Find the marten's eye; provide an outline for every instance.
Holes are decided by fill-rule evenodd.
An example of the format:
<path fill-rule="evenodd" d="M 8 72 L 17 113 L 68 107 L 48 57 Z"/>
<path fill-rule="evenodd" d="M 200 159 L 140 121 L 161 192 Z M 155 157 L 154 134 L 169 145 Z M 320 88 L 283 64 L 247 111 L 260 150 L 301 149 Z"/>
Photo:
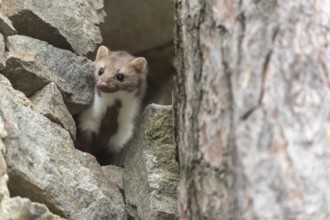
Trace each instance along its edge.
<path fill-rule="evenodd" d="M 98 74 L 98 75 L 102 75 L 104 73 L 104 69 L 102 68 L 100 68 Z"/>
<path fill-rule="evenodd" d="M 121 82 L 124 80 L 124 75 L 120 73 L 118 73 L 116 77 L 117 80 Z"/>

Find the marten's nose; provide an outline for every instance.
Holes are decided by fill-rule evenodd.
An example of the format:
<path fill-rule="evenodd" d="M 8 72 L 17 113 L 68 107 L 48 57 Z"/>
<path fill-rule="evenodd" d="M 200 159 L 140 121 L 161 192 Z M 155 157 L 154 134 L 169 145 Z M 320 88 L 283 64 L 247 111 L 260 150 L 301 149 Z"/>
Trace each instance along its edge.
<path fill-rule="evenodd" d="M 98 84 L 97 82 L 97 87 L 100 89 L 107 89 L 108 87 L 108 83 L 104 82 L 99 82 Z"/>

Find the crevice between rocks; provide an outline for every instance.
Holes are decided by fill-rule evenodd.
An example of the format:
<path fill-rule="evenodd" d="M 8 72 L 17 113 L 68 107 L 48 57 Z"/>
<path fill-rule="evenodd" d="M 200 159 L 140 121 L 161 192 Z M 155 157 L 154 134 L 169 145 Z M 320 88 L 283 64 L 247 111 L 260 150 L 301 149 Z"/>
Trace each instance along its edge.
<path fill-rule="evenodd" d="M 27 36 L 47 42 L 52 45 L 59 48 L 68 50 L 73 51 L 73 49 L 64 37 L 60 34 L 56 28 L 45 22 L 36 15 L 30 10 L 25 9 L 21 11 L 17 14 L 15 14 L 9 17 L 12 22 L 18 33 L 23 34 Z"/>

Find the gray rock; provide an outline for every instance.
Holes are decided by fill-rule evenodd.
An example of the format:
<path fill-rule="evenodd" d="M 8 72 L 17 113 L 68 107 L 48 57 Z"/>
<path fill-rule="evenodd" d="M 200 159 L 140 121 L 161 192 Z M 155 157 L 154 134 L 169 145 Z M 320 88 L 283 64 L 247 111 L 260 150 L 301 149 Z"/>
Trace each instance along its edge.
<path fill-rule="evenodd" d="M 3 75 L 0 74 L 0 85 L 1 85 L 15 97 L 16 101 L 25 106 L 28 107 L 32 108 L 32 104 L 30 100 L 25 96 L 25 94 L 18 90 L 15 90 L 12 85 L 10 81 Z"/>
<path fill-rule="evenodd" d="M 11 35 L 15 35 L 17 32 L 15 28 L 13 26 L 11 21 L 0 11 L 0 33 L 1 33 L 6 37 Z"/>
<path fill-rule="evenodd" d="M 60 125 L 70 133 L 71 137 L 75 139 L 76 133 L 76 129 L 75 122 L 72 116 L 68 110 L 63 100 L 62 94 L 58 89 L 55 83 L 50 83 L 41 90 L 31 97 L 31 100 L 33 104 L 33 109 L 49 119 L 55 123 Z"/>
<path fill-rule="evenodd" d="M 123 199 L 118 189 L 109 182 L 93 156 L 79 151 L 74 148 L 73 143 L 68 132 L 56 124 L 32 110 L 17 103 L 14 97 L 0 85 L 1 102 L 0 109 L 0 118 L 2 118 L 7 135 L 3 140 L 7 150 L 5 157 L 8 166 L 9 182 L 8 186 L 12 195 L 30 198 L 32 201 L 44 204 L 54 213 L 70 219 L 125 219 L 126 215 Z"/>
<path fill-rule="evenodd" d="M 176 146 L 174 142 L 172 106 L 149 105 L 145 110 L 142 123 L 138 130 L 138 135 L 132 140 L 126 157 L 124 169 L 124 186 L 126 202 L 129 214 L 135 219 L 151 220 L 168 219 L 178 219 L 177 206 L 177 195 L 176 190 L 178 182 L 179 168 L 176 158 Z"/>
<path fill-rule="evenodd" d="M 88 0 L 90 5 L 96 10 L 103 10 L 104 6 L 103 0 Z"/>
<path fill-rule="evenodd" d="M 36 61 L 34 55 L 28 54 L 10 53 L 6 61 L 6 67 L 3 71 L 3 74 L 10 80 L 14 88 L 24 93 L 28 97 L 35 93 L 46 85 L 55 80 L 51 73 L 47 68 L 47 67 L 40 63 Z"/>
<path fill-rule="evenodd" d="M 101 166 L 102 170 L 107 178 L 115 185 L 120 189 L 123 189 L 123 168 L 121 167 L 110 165 L 106 165 L 108 166 Z"/>
<path fill-rule="evenodd" d="M 9 196 L 9 190 L 7 185 L 8 181 L 7 166 L 5 161 L 4 156 L 6 150 L 3 141 L 4 137 L 5 138 L 9 135 L 5 128 L 5 123 L 3 119 L 3 113 L 4 112 L 0 111 L 0 205 L 0 220 L 20 220 L 22 219 L 27 220 L 31 219 L 32 220 L 37 219 L 58 220 L 63 219 L 58 216 L 56 216 L 49 212 L 48 208 L 44 205 L 33 203 L 27 199 L 23 199 L 19 197 L 11 198 Z"/>
<path fill-rule="evenodd" d="M 4 63 L 6 63 L 5 50 L 5 46 L 4 37 L 0 32 L 0 70 L 3 70 L 4 69 L 6 64 Z"/>
<path fill-rule="evenodd" d="M 64 219 L 60 217 L 51 213 L 45 205 L 40 204 L 33 202 L 32 202 L 28 199 L 24 198 L 17 197 L 13 198 L 4 200 L 1 204 L 0 213 L 0 219 L 3 220 L 37 220 L 35 219 L 42 220 L 62 220 Z"/>
<path fill-rule="evenodd" d="M 101 32 L 97 26 L 100 22 L 100 15 L 99 11 L 93 7 L 90 0 L 61 1 L 45 0 L 41 1 L 37 0 L 3 0 L 1 11 L 9 17 L 19 34 L 25 35 L 45 41 L 57 47 L 64 49 L 72 50 L 78 54 L 84 55 L 95 50 L 96 46 L 102 42 Z M 98 7 L 101 7 L 99 1 Z"/>
<path fill-rule="evenodd" d="M 1 117 L 2 113 L 0 111 L 0 203 L 1 205 L 2 201 L 9 198 L 9 191 L 7 185 L 8 179 L 7 168 L 6 163 L 4 158 L 5 150 L 5 146 L 2 140 L 4 138 L 7 136 L 7 133 L 4 126 L 4 122 Z M 1 207 L 0 209 L 0 214 L 1 212 Z"/>
<path fill-rule="evenodd" d="M 1 166 L 0 170 L 1 169 L 2 174 L 0 176 L 0 205 L 1 203 L 1 202 L 9 198 L 9 190 L 7 184 L 9 178 L 7 173 L 6 172 L 6 166 L 4 158 L 3 153 L 0 153 Z M 1 204 L 0 206 L 0 214 L 1 212 Z M 0 144 L 3 144 L 1 140 L 0 141 L 1 142 Z"/>
<path fill-rule="evenodd" d="M 104 8 L 104 4 L 103 0 L 89 0 L 89 2 L 93 8 L 97 11 L 97 14 L 99 19 L 99 23 L 103 23 L 105 20 L 106 15 L 107 15 L 103 8 Z"/>
<path fill-rule="evenodd" d="M 24 92 L 28 97 L 51 82 L 55 82 L 62 93 L 65 102 L 69 110 L 73 115 L 81 111 L 82 107 L 91 103 L 93 96 L 93 86 L 94 82 L 93 75 L 94 67 L 93 62 L 83 57 L 78 56 L 71 52 L 53 47 L 45 42 L 25 36 L 15 35 L 7 38 L 6 44 L 9 50 L 6 66 L 3 72 L 5 76 L 9 79 L 15 88 Z"/>
<path fill-rule="evenodd" d="M 51 220 L 58 220 L 63 219 L 58 216 L 52 214 L 45 205 L 37 204 L 39 203 L 34 203 L 29 200 L 18 197 L 12 198 L 9 197 L 9 190 L 7 185 L 8 181 L 7 166 L 4 158 L 5 150 L 6 152 L 5 146 L 2 140 L 9 135 L 5 128 L 5 123 L 3 120 L 3 113 L 4 112 L 0 111 L 0 205 L 0 220 L 22 220 L 20 219 L 28 220 L 40 219 L 40 220 L 44 219 Z"/>

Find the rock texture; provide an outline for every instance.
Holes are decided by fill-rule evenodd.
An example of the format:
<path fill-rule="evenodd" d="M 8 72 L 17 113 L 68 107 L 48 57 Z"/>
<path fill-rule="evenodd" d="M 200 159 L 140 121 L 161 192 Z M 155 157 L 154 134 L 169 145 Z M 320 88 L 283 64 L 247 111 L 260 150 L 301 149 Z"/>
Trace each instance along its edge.
<path fill-rule="evenodd" d="M 64 100 L 68 107 L 71 113 L 75 114 L 81 110 L 81 106 L 90 104 L 93 96 L 93 73 L 94 67 L 92 62 L 86 58 L 78 56 L 69 51 L 56 48 L 45 42 L 24 36 L 16 35 L 8 37 L 6 43 L 9 50 L 6 67 L 3 71 L 4 75 L 9 78 L 14 87 L 19 90 L 24 92 L 28 96 L 30 96 L 51 82 L 55 82 L 62 93 Z"/>
<path fill-rule="evenodd" d="M 44 220 L 64 220 L 64 219 L 58 216 L 51 213 L 45 205 L 40 204 L 32 202 L 28 199 L 24 198 L 16 197 L 14 198 L 3 200 L 0 206 L 0 219 L 3 220 L 37 220 L 35 219 Z"/>
<path fill-rule="evenodd" d="M 138 134 L 133 141 L 129 149 L 125 163 L 124 176 L 124 186 L 126 202 L 129 214 L 135 219 L 151 220 L 154 219 L 160 220 L 161 219 L 178 219 L 176 197 L 176 189 L 178 180 L 179 168 L 175 157 L 176 147 L 174 143 L 174 138 L 172 112 L 171 106 L 150 105 L 146 108 Z"/>
<path fill-rule="evenodd" d="M 6 152 L 5 146 L 3 142 L 3 137 L 4 139 L 7 135 L 7 132 L 5 128 L 5 123 L 2 117 L 1 118 L 2 113 L 0 111 L 0 205 L 4 200 L 9 198 L 9 191 L 7 185 L 8 180 L 7 167 L 6 162 L 4 157 Z M 1 205 L 0 208 L 1 209 Z"/>
<path fill-rule="evenodd" d="M 101 168 L 105 175 L 109 180 L 111 182 L 115 185 L 120 189 L 122 190 L 123 188 L 123 168 L 121 167 L 110 165 L 106 165 L 108 166 L 102 166 Z"/>
<path fill-rule="evenodd" d="M 118 189 L 110 183 L 103 173 L 95 158 L 88 154 L 77 151 L 74 147 L 69 133 L 56 124 L 32 110 L 17 103 L 12 95 L 0 85 L 0 92 L 2 96 L 0 104 L 0 111 L 7 135 L 3 140 L 7 150 L 5 157 L 7 162 L 9 178 L 9 187 L 13 196 L 18 195 L 30 198 L 31 200 L 45 204 L 53 212 L 59 215 L 72 219 L 125 219 L 125 210 L 122 197 Z"/>
<path fill-rule="evenodd" d="M 35 0 L 3 0 L 0 10 L 9 17 L 13 24 L 19 34 L 28 36 L 45 41 L 56 47 L 64 49 L 72 50 L 80 55 L 84 55 L 95 50 L 97 45 L 101 43 L 102 39 L 100 31 L 97 25 L 101 22 L 103 16 L 99 12 L 103 6 L 102 5 L 102 1 L 97 1 L 97 3 L 93 3 L 89 0 L 61 1 L 45 0 L 41 1 Z"/>
<path fill-rule="evenodd" d="M 36 93 L 31 99 L 33 104 L 33 109 L 51 120 L 52 121 L 60 125 L 69 132 L 71 136 L 75 139 L 76 131 L 75 122 L 72 116 L 69 112 L 64 103 L 63 98 L 55 83 L 50 83 L 41 90 Z"/>
<path fill-rule="evenodd" d="M 11 83 L 4 75 L 0 74 L 0 83 L 3 87 L 4 88 L 8 91 L 14 96 L 16 101 L 22 105 L 32 108 L 32 104 L 30 100 L 20 91 L 13 88 Z"/>
<path fill-rule="evenodd" d="M 142 124 L 137 131 L 137 135 L 122 155 L 118 154 L 109 155 L 113 161 L 123 160 L 127 149 L 131 149 L 126 159 L 126 168 L 117 167 L 112 165 L 101 167 L 93 156 L 75 149 L 73 143 L 76 133 L 76 126 L 72 116 L 82 111 L 92 101 L 94 85 L 93 73 L 94 69 L 93 62 L 82 55 L 90 57 L 96 46 L 102 39 L 97 25 L 104 20 L 103 0 L 42 1 L 34 0 L 0 0 L 0 220 L 31 220 L 38 219 L 56 220 L 63 219 L 82 220 L 171 219 L 177 219 L 176 190 L 178 178 L 178 165 L 176 159 L 176 147 L 173 143 L 173 124 L 171 106 L 164 107 L 153 105 L 147 108 Z M 120 26 L 121 30 L 117 30 L 117 39 L 123 43 L 121 48 L 111 44 L 111 48 L 127 49 L 126 44 L 131 46 L 130 52 L 144 51 L 145 56 L 155 65 L 149 65 L 151 71 L 159 74 L 150 75 L 151 89 L 150 93 L 161 97 L 156 88 L 160 88 L 159 82 L 169 81 L 170 75 L 166 74 L 174 69 L 167 64 L 172 63 L 173 49 L 171 43 L 172 35 L 171 2 L 139 1 L 117 2 L 111 12 L 111 23 L 120 20 L 130 19 L 129 26 Z M 163 11 L 155 13 L 148 9 L 163 6 Z M 131 7 L 123 7 L 126 3 L 136 6 L 133 13 Z M 120 12 L 116 4 L 120 5 L 127 13 Z M 127 211 L 124 198 L 127 193 Z M 151 27 L 148 21 L 153 21 L 154 27 Z"/>
<path fill-rule="evenodd" d="M 2 33 L 5 37 L 16 34 L 17 32 L 15 28 L 13 26 L 11 21 L 0 11 L 0 33 Z M 1 7 L 1 3 L 0 1 L 0 5 Z"/>
<path fill-rule="evenodd" d="M 5 122 L 3 117 L 3 113 L 0 109 L 0 219 L 5 220 L 19 220 L 23 219 L 26 220 L 45 219 L 54 220 L 58 220 L 63 219 L 58 216 L 52 214 L 45 205 L 34 203 L 27 199 L 19 197 L 10 198 L 9 191 L 7 185 L 8 180 L 7 167 L 4 156 L 6 152 L 5 144 L 3 143 L 3 139 L 9 135 L 5 128 Z"/>
<path fill-rule="evenodd" d="M 6 64 L 4 63 L 6 63 L 5 50 L 5 46 L 4 37 L 1 33 L 0 31 L 0 71 L 4 69 Z"/>

